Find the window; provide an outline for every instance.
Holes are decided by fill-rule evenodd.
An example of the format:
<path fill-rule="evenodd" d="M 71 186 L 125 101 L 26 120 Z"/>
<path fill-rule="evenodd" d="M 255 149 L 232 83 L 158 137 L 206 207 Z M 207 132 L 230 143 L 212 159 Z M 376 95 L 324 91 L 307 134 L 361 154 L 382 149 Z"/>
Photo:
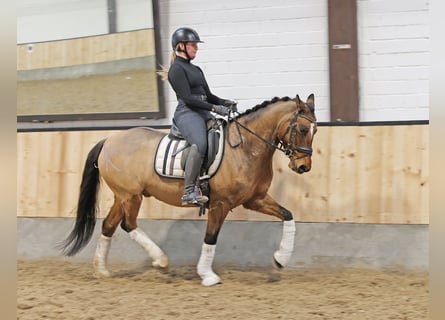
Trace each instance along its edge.
<path fill-rule="evenodd" d="M 163 113 L 159 104 L 155 35 L 152 0 L 42 0 L 38 1 L 22 0 L 18 4 L 17 33 L 17 111 L 18 121 L 52 121 L 96 119 L 131 119 L 159 117 Z"/>

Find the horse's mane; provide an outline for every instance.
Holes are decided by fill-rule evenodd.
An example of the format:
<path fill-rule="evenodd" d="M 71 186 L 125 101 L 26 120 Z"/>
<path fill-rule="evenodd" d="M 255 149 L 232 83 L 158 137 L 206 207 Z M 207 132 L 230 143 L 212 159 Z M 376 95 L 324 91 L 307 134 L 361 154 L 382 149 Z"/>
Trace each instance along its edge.
<path fill-rule="evenodd" d="M 275 97 L 270 100 L 266 100 L 250 109 L 245 110 L 243 113 L 241 113 L 232 119 L 237 119 L 246 115 L 254 112 L 260 109 L 264 108 L 269 105 L 275 103 L 279 101 L 288 101 L 292 99 L 286 95 L 285 97 L 278 98 L 280 97 Z"/>

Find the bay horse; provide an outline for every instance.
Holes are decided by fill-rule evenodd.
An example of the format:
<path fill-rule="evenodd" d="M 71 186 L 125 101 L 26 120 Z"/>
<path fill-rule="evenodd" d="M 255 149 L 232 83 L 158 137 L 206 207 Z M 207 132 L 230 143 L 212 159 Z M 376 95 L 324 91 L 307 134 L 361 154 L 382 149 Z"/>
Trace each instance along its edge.
<path fill-rule="evenodd" d="M 317 130 L 313 93 L 304 102 L 297 96 L 292 99 L 288 97 L 274 98 L 229 119 L 225 129 L 226 137 L 222 162 L 217 172 L 209 181 L 210 190 L 206 231 L 197 268 L 203 286 L 211 286 L 222 282 L 212 269 L 218 235 L 225 219 L 230 210 L 241 205 L 246 208 L 283 220 L 283 231 L 279 249 L 272 254 L 276 266 L 283 267 L 287 265 L 291 257 L 294 245 L 295 225 L 292 213 L 277 203 L 268 193 L 273 176 L 272 159 L 276 150 L 282 151 L 290 159 L 289 168 L 300 174 L 311 171 L 312 140 Z M 118 225 L 129 234 L 130 238 L 143 247 L 151 258 L 153 267 L 168 267 L 168 257 L 137 224 L 137 217 L 144 196 L 153 197 L 170 205 L 181 206 L 181 197 L 183 189 L 183 180 L 162 177 L 154 171 L 154 154 L 160 141 L 167 133 L 152 128 L 138 127 L 122 131 L 100 141 L 90 150 L 85 163 L 81 181 L 75 225 L 62 246 L 65 255 L 72 256 L 82 249 L 90 241 L 95 225 L 98 208 L 98 193 L 101 176 L 114 194 L 114 202 L 102 225 L 102 232 L 98 240 L 93 263 L 95 276 L 111 276 L 106 265 L 112 237 Z"/>

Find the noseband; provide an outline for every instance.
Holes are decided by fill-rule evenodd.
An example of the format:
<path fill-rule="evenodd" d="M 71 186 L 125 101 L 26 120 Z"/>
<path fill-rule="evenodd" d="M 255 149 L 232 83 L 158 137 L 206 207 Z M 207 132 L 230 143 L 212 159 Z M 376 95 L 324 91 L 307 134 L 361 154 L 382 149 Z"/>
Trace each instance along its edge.
<path fill-rule="evenodd" d="M 297 122 L 298 116 L 307 120 L 311 123 L 315 123 L 315 120 L 297 111 L 294 116 L 284 135 L 285 137 L 289 131 L 289 138 L 287 143 L 280 139 L 278 145 L 270 141 L 265 139 L 238 121 L 234 118 L 231 119 L 237 124 L 237 129 L 238 133 L 241 138 L 241 142 L 230 147 L 237 147 L 243 143 L 242 136 L 240 132 L 239 127 L 240 126 L 261 140 L 265 143 L 271 146 L 276 149 L 282 151 L 295 165 L 295 161 L 302 158 L 307 157 L 312 155 L 313 151 L 312 147 L 296 146 L 291 146 L 292 138 L 298 136 L 297 127 Z M 295 151 L 304 154 L 300 156 L 294 156 Z"/>

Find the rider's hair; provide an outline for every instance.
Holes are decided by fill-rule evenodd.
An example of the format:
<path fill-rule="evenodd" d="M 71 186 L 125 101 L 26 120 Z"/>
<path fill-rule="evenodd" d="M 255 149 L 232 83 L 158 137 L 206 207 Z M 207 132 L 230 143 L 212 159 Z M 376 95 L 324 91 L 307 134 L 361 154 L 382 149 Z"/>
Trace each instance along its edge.
<path fill-rule="evenodd" d="M 170 56 L 170 63 L 168 67 L 161 65 L 161 70 L 158 70 L 157 73 L 161 78 L 163 80 L 168 80 L 168 73 L 171 65 L 172 65 L 176 58 L 176 50 L 177 50 L 179 46 L 179 42 L 175 50 L 173 50 Z"/>

